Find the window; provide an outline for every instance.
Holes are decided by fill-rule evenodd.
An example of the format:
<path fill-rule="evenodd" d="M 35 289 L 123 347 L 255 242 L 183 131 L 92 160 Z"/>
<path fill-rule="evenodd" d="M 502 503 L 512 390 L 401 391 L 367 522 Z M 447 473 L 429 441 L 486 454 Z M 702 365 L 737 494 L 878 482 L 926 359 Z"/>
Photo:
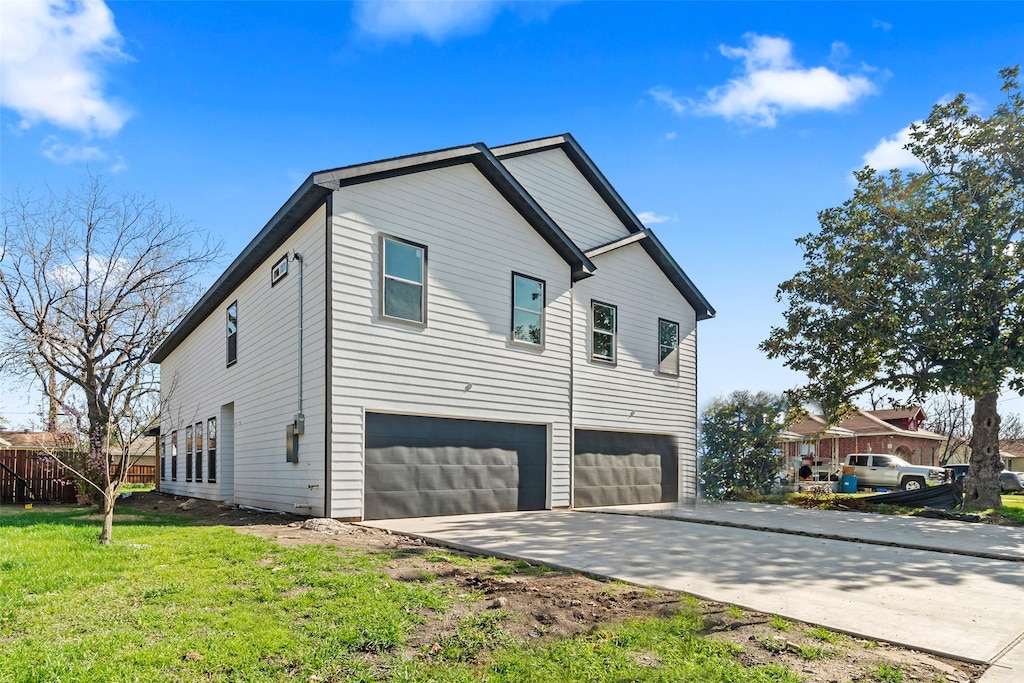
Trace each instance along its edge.
<path fill-rule="evenodd" d="M 592 343 L 591 356 L 592 360 L 612 363 L 616 362 L 616 328 L 617 308 L 613 305 L 592 301 Z"/>
<path fill-rule="evenodd" d="M 227 309 L 226 329 L 227 339 L 227 366 L 233 365 L 237 360 L 237 325 L 238 321 L 237 308 L 237 301 L 230 304 Z"/>
<path fill-rule="evenodd" d="M 873 457 L 871 466 L 876 467 L 888 467 L 893 465 L 893 460 L 888 456 L 881 456 L 877 455 Z"/>
<path fill-rule="evenodd" d="M 177 431 L 171 433 L 171 480 L 176 482 L 178 469 L 177 466 L 177 448 L 178 446 Z"/>
<path fill-rule="evenodd" d="M 203 452 L 203 423 L 198 421 L 195 425 L 194 439 L 195 447 L 195 458 L 194 473 L 196 482 L 201 482 L 202 478 L 203 462 L 202 458 Z"/>
<path fill-rule="evenodd" d="M 193 437 L 192 426 L 190 425 L 185 428 L 185 465 L 186 469 L 185 478 L 186 482 L 191 482 L 193 474 Z"/>
<path fill-rule="evenodd" d="M 288 255 L 286 254 L 276 262 L 272 268 L 271 278 L 272 286 L 276 285 L 288 272 Z"/>
<path fill-rule="evenodd" d="M 662 374 L 674 376 L 679 376 L 679 324 L 668 320 L 659 319 L 659 357 L 658 371 Z"/>
<path fill-rule="evenodd" d="M 425 292 L 426 247 L 394 238 L 382 237 L 382 252 L 383 256 L 381 298 L 381 316 L 386 318 L 422 324 L 426 323 Z"/>
<path fill-rule="evenodd" d="M 166 468 L 167 452 L 168 443 L 166 438 L 164 438 L 161 443 L 160 466 L 160 480 L 166 480 L 167 476 Z"/>
<path fill-rule="evenodd" d="M 519 343 L 536 346 L 542 346 L 544 342 L 543 317 L 545 302 L 545 282 L 523 275 L 512 273 L 512 314 L 511 331 L 513 343 Z"/>
<path fill-rule="evenodd" d="M 207 422 L 207 456 L 208 460 L 207 467 L 207 482 L 216 482 L 216 448 L 217 418 L 209 418 Z"/>

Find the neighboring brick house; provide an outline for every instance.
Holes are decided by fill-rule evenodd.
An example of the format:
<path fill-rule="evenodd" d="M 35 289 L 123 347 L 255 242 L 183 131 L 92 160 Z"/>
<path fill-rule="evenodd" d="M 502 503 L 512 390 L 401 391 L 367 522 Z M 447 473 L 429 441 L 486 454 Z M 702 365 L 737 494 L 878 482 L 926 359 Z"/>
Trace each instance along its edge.
<path fill-rule="evenodd" d="M 836 425 L 836 432 L 853 434 L 839 436 L 829 433 L 827 420 L 824 416 L 812 414 L 790 427 L 789 433 L 803 438 L 798 440 L 794 437 L 782 446 L 787 464 L 806 455 L 814 456 L 816 464 L 828 465 L 834 458 L 841 462 L 848 453 L 870 453 L 893 454 L 913 464 L 938 467 L 945 435 L 921 429 L 926 417 L 922 407 L 912 407 L 907 409 L 863 410 Z"/>

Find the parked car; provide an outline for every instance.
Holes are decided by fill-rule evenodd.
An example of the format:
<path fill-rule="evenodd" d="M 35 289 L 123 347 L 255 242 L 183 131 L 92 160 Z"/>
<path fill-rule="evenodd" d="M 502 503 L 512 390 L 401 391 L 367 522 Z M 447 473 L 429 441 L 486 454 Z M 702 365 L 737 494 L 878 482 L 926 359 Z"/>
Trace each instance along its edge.
<path fill-rule="evenodd" d="M 970 468 L 970 464 L 953 464 L 949 465 L 946 465 L 945 468 L 949 474 L 948 479 L 951 481 L 962 481 L 967 475 Z"/>
<path fill-rule="evenodd" d="M 1000 483 L 1002 493 L 1015 493 L 1024 491 L 1024 473 L 1008 471 L 1002 471 L 1000 474 Z"/>
<path fill-rule="evenodd" d="M 882 454 L 860 453 L 847 455 L 845 466 L 854 468 L 852 473 L 856 475 L 858 488 L 897 488 L 905 490 L 917 490 L 929 486 L 943 483 L 946 479 L 946 471 L 942 468 L 913 465 L 894 455 Z"/>
<path fill-rule="evenodd" d="M 1000 484 L 1002 493 L 1011 493 L 1024 492 L 1024 472 L 1016 472 L 1005 470 L 1000 473 Z M 966 464 L 953 464 L 945 467 L 950 481 L 961 481 L 968 475 L 970 465 Z"/>

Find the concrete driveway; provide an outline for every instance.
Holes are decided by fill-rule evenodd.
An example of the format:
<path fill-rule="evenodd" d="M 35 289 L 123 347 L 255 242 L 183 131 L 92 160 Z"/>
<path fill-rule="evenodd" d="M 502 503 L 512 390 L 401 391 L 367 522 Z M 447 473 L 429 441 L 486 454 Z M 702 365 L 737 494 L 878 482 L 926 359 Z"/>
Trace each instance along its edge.
<path fill-rule="evenodd" d="M 783 533 L 673 518 L 576 511 L 542 511 L 392 520 L 365 523 L 473 552 L 527 560 L 640 584 L 675 590 L 824 626 L 861 637 L 878 639 L 978 663 L 993 663 L 1024 637 L 1024 565 L 1020 562 L 798 534 L 791 529 Z M 983 681 L 1024 680 L 1010 656 L 992 668 Z M 962 524 L 955 530 L 939 522 L 948 546 L 956 534 L 970 534 L 975 525 Z M 910 540 L 922 520 L 909 520 L 903 534 Z M 816 526 L 827 531 L 830 512 L 820 512 Z"/>

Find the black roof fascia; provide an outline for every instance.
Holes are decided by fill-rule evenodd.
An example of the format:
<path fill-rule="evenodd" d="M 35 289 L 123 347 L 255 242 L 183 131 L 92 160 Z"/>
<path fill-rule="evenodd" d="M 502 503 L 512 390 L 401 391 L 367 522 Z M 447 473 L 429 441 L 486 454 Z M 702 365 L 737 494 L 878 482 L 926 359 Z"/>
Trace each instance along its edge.
<path fill-rule="evenodd" d="M 152 355 L 150 362 L 160 363 L 228 297 L 230 293 L 285 241 L 324 201 L 332 190 L 317 185 L 312 174 L 302 184 L 249 244 L 243 250 L 186 315 Z"/>
<path fill-rule="evenodd" d="M 645 227 L 571 134 L 565 134 L 522 142 L 495 148 L 495 154 L 500 158 L 511 158 L 559 147 L 594 188 L 630 233 L 645 231 Z M 698 320 L 713 318 L 717 313 L 667 250 L 649 229 L 649 239 L 642 240 L 641 244 L 644 249 L 694 309 Z"/>
<path fill-rule="evenodd" d="M 577 281 L 593 275 L 596 269 L 594 265 L 583 252 L 564 232 L 525 189 L 487 148 L 481 145 L 481 157 L 475 160 L 478 169 L 516 210 L 529 222 L 548 243 L 572 268 L 572 280 Z"/>
<path fill-rule="evenodd" d="M 571 267 L 573 282 L 594 274 L 595 266 L 503 166 L 483 143 L 472 145 L 455 147 L 322 171 L 310 175 L 252 241 L 246 247 L 156 350 L 150 360 L 155 363 L 161 362 L 204 320 L 229 296 L 232 291 L 284 242 L 333 191 L 346 186 L 471 162 L 499 192 Z"/>

